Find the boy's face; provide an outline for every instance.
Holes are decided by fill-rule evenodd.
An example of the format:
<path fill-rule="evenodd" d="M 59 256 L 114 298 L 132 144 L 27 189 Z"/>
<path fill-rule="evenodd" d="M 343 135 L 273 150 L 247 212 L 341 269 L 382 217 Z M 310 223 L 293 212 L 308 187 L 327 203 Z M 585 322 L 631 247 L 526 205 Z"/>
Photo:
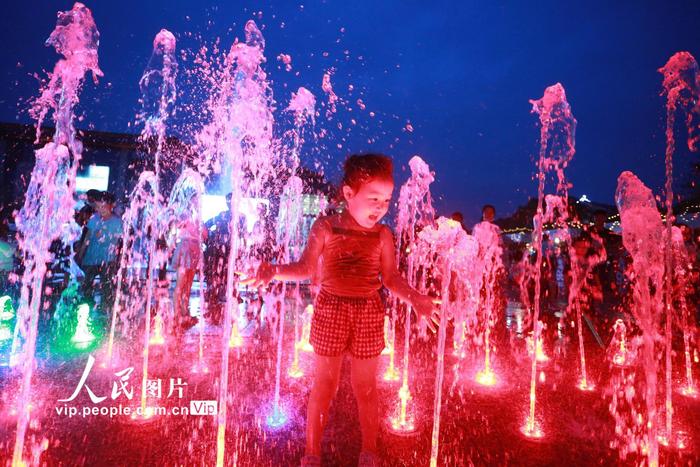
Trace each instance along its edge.
<path fill-rule="evenodd" d="M 387 212 L 391 201 L 394 186 L 393 182 L 389 180 L 374 179 L 366 183 L 362 184 L 357 192 L 347 185 L 343 186 L 343 193 L 346 200 L 349 212 L 358 224 L 366 228 L 372 228 L 376 223 L 380 221 Z"/>
<path fill-rule="evenodd" d="M 493 221 L 495 217 L 495 210 L 492 208 L 488 207 L 483 210 L 482 216 L 484 221 L 489 222 L 493 222 Z"/>
<path fill-rule="evenodd" d="M 113 204 L 103 201 L 97 201 L 94 206 L 98 214 L 103 218 L 107 218 L 112 214 Z"/>

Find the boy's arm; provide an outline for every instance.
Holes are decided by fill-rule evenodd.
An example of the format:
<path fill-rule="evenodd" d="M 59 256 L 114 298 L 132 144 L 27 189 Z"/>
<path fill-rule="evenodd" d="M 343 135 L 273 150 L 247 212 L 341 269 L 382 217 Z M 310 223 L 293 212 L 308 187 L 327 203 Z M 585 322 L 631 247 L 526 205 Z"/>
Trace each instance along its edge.
<path fill-rule="evenodd" d="M 393 235 L 389 229 L 385 227 L 380 231 L 381 251 L 381 267 L 382 281 L 385 287 L 395 295 L 411 305 L 419 293 L 409 285 L 407 281 L 399 274 L 396 264 L 395 253 L 396 255 Z"/>
<path fill-rule="evenodd" d="M 420 293 L 410 286 L 406 280 L 399 273 L 396 265 L 395 254 L 395 249 L 393 235 L 389 229 L 385 226 L 380 233 L 381 243 L 381 266 L 382 280 L 385 286 L 394 294 L 404 301 L 411 305 L 419 318 L 425 318 L 428 328 L 435 333 L 440 321 L 440 312 L 437 307 L 441 301 Z"/>

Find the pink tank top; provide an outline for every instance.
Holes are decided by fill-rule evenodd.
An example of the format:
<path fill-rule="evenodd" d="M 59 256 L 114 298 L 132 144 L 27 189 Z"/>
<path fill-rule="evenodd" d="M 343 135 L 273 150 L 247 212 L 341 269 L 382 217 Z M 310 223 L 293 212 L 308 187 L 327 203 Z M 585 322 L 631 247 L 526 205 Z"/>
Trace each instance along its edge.
<path fill-rule="evenodd" d="M 322 289 L 334 295 L 353 297 L 366 297 L 375 294 L 381 287 L 380 275 L 381 255 L 381 249 L 380 230 L 368 231 L 334 226 L 334 222 L 329 217 L 328 221 L 330 229 L 324 248 L 321 272 L 321 285 Z"/>

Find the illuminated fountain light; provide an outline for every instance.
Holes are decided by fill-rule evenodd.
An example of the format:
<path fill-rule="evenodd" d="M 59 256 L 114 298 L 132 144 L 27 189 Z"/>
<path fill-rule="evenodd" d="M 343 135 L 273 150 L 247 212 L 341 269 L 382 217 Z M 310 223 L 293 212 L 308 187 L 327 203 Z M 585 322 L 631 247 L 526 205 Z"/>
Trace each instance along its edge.
<path fill-rule="evenodd" d="M 312 352 L 313 348 L 310 343 L 310 337 L 311 323 L 314 311 L 313 304 L 309 304 L 305 309 L 303 316 L 302 335 L 299 344 L 301 350 L 307 352 Z"/>
<path fill-rule="evenodd" d="M 698 389 L 696 386 L 692 385 L 686 385 L 682 387 L 681 387 L 679 391 L 679 393 L 687 397 L 694 398 L 698 398 Z"/>
<path fill-rule="evenodd" d="M 0 297 L 0 342 L 12 339 L 13 337 L 13 327 L 11 323 L 15 316 L 15 312 L 12 303 L 11 297 L 5 296 Z"/>
<path fill-rule="evenodd" d="M 626 327 L 622 319 L 618 319 L 613 326 L 614 334 L 611 345 L 614 350 L 611 360 L 614 365 L 621 368 L 625 368 L 630 366 L 634 363 L 633 355 L 628 347 L 626 333 Z"/>
<path fill-rule="evenodd" d="M 15 318 L 15 311 L 13 306 L 11 297 L 6 295 L 1 297 L 0 298 L 0 321 L 9 321 Z"/>
<path fill-rule="evenodd" d="M 533 420 L 528 417 L 525 424 L 521 428 L 521 433 L 526 437 L 533 440 L 538 440 L 544 438 L 544 433 L 539 422 L 537 420 Z"/>
<path fill-rule="evenodd" d="M 165 342 L 163 334 L 163 319 L 161 315 L 160 311 L 154 316 L 154 329 L 152 334 L 149 340 L 149 345 L 163 345 Z"/>
<path fill-rule="evenodd" d="M 408 403 L 412 398 L 409 390 L 407 386 L 402 385 L 399 391 L 399 403 L 393 415 L 389 417 L 387 427 L 390 432 L 399 435 L 410 435 L 417 432 L 417 425 L 415 421 L 415 416 L 412 410 L 408 409 Z"/>
<path fill-rule="evenodd" d="M 273 409 L 266 419 L 267 426 L 272 429 L 275 430 L 283 428 L 286 424 L 288 420 L 288 417 L 284 411 L 279 407 L 275 409 Z"/>
<path fill-rule="evenodd" d="M 299 365 L 299 354 L 301 345 L 301 341 L 297 341 L 297 336 L 295 332 L 295 340 L 293 348 L 293 358 L 292 363 L 288 371 L 288 376 L 292 378 L 298 378 L 303 377 L 304 373 Z M 299 317 L 295 315 L 295 327 L 298 326 Z"/>
<path fill-rule="evenodd" d="M 265 422 L 265 426 L 268 431 L 275 432 L 280 431 L 287 427 L 292 419 L 290 415 L 292 413 L 287 403 L 283 398 L 276 402 L 274 400 L 263 408 L 263 415 Z"/>
<path fill-rule="evenodd" d="M 670 443 L 665 431 L 664 432 L 660 432 L 657 438 L 660 445 L 668 449 L 681 451 L 687 449 L 690 445 L 692 441 L 689 433 L 685 431 L 675 430 L 673 436 Z"/>
<path fill-rule="evenodd" d="M 583 391 L 591 391 L 595 390 L 595 385 L 587 379 L 581 378 L 580 378 L 577 384 L 577 388 Z"/>
<path fill-rule="evenodd" d="M 133 411 L 130 417 L 131 421 L 137 423 L 146 423 L 151 422 L 156 420 L 158 414 L 157 407 L 151 406 L 146 406 L 144 407 L 139 407 L 137 410 Z"/>
<path fill-rule="evenodd" d="M 231 327 L 231 332 L 229 342 L 229 348 L 237 348 L 243 346 L 243 338 L 240 333 L 239 328 L 240 313 L 233 313 Z"/>
<path fill-rule="evenodd" d="M 385 346 L 380 355 L 389 355 L 394 353 L 392 349 L 393 343 L 389 336 L 390 330 L 390 318 L 387 314 L 384 318 L 384 336 Z M 393 357 L 392 360 L 393 362 Z"/>
<path fill-rule="evenodd" d="M 400 376 L 398 371 L 395 367 L 394 362 L 392 356 L 394 355 L 390 355 L 390 361 L 388 366 L 383 376 L 383 380 L 389 382 L 394 382 L 399 380 Z"/>
<path fill-rule="evenodd" d="M 485 368 L 477 372 L 475 380 L 478 383 L 484 386 L 492 387 L 497 385 L 497 380 L 496 375 L 491 368 Z"/>
<path fill-rule="evenodd" d="M 85 347 L 95 339 L 95 337 L 90 328 L 90 309 L 89 304 L 82 304 L 78 305 L 76 314 L 77 318 L 77 323 L 75 333 L 71 338 L 71 342 L 80 348 Z"/>
<path fill-rule="evenodd" d="M 546 354 L 544 350 L 544 346 L 542 338 L 540 337 L 537 341 L 536 354 L 536 362 L 542 364 L 547 363 L 550 359 Z M 532 332 L 531 335 L 527 337 L 527 341 L 528 353 L 532 359 L 533 353 L 533 343 Z M 538 334 L 541 336 L 543 329 L 544 331 L 544 324 L 540 321 L 538 321 Z"/>

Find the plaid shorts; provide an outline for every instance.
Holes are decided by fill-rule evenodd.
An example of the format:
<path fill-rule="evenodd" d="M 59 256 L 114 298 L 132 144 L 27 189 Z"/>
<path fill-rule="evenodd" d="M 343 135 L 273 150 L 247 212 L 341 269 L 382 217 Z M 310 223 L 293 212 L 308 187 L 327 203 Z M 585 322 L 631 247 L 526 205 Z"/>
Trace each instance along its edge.
<path fill-rule="evenodd" d="M 385 345 L 384 336 L 384 319 L 385 311 L 383 301 L 378 293 L 369 297 L 349 297 L 337 296 L 322 290 L 317 295 L 311 326 L 310 342 L 316 354 L 323 356 L 341 356 L 347 349 L 354 358 L 365 359 L 372 358 L 380 355 Z"/>

